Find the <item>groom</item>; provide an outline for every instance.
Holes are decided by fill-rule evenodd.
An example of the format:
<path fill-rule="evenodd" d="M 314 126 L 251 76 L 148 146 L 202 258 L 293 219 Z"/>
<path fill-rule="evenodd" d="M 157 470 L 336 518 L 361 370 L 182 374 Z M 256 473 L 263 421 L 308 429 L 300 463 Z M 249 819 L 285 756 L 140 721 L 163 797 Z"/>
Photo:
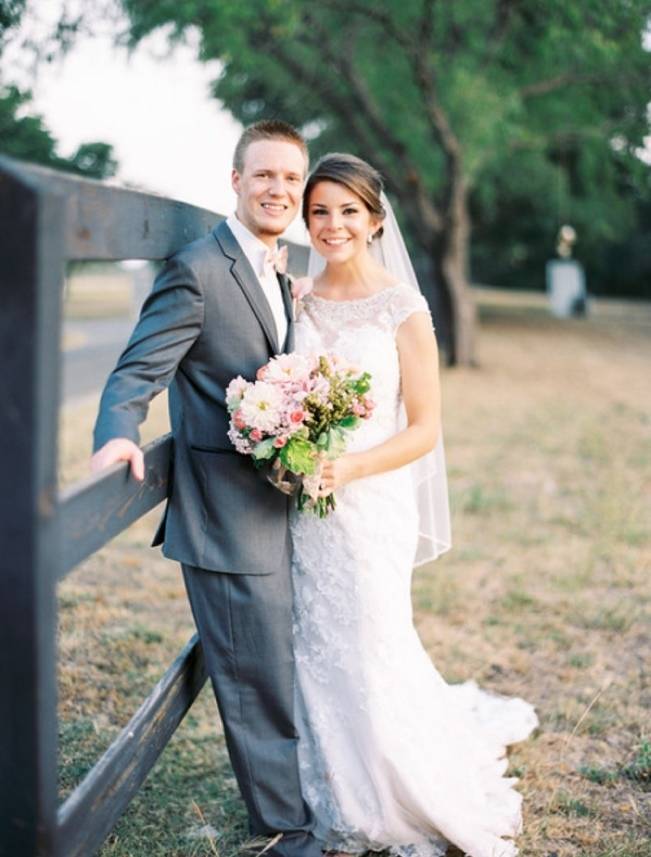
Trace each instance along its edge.
<path fill-rule="evenodd" d="M 306 142 L 292 126 L 280 121 L 262 121 L 245 129 L 234 152 L 232 183 L 237 196 L 237 211 L 207 236 L 183 247 L 167 261 L 143 307 L 139 320 L 103 392 L 94 437 L 93 470 L 99 470 L 121 460 L 129 460 L 133 476 L 143 479 L 144 467 L 137 426 L 145 419 L 151 398 L 169 385 L 169 408 L 174 443 L 171 488 L 165 515 L 153 544 L 163 544 L 163 555 L 181 562 L 184 579 L 223 724 L 230 757 L 248 811 L 251 833 L 281 838 L 267 853 L 271 857 L 321 857 L 321 850 L 311 833 L 312 818 L 301 796 L 293 706 L 292 600 L 287 498 L 257 474 L 248 458 L 236 453 L 227 436 L 229 423 L 224 390 L 235 375 L 254 380 L 256 370 L 274 355 L 292 348 L 293 334 L 291 299 L 288 280 L 273 269 L 276 241 L 298 212 L 308 164 Z"/>

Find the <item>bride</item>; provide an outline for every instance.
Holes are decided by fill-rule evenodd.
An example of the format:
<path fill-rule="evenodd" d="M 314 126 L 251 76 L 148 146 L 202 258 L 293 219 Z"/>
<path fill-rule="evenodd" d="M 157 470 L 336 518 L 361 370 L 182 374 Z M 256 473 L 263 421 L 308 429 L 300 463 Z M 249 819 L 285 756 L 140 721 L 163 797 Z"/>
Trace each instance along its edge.
<path fill-rule="evenodd" d="M 521 829 L 521 796 L 513 787 L 517 780 L 506 778 L 505 746 L 526 738 L 538 723 L 533 708 L 522 700 L 482 692 L 473 681 L 448 686 L 430 661 L 413 627 L 410 594 L 411 567 L 438 556 L 450 546 L 445 468 L 441 438 L 437 346 L 426 302 L 420 293 L 395 220 L 383 194 L 381 178 L 373 168 L 353 155 L 329 154 L 319 162 L 307 181 L 302 212 L 312 241 L 311 267 L 319 270 L 302 302 L 296 325 L 296 350 L 305 353 L 333 352 L 371 374 L 374 415 L 352 434 L 346 455 L 323 464 L 320 486 L 323 496 L 336 490 L 337 509 L 323 520 L 308 513 L 293 514 L 294 643 L 297 674 L 296 699 L 302 791 L 316 818 L 315 836 L 329 849 L 343 855 L 385 850 L 401 857 L 439 857 L 451 843 L 472 857 L 510 857 L 518 852 L 512 839 Z"/>

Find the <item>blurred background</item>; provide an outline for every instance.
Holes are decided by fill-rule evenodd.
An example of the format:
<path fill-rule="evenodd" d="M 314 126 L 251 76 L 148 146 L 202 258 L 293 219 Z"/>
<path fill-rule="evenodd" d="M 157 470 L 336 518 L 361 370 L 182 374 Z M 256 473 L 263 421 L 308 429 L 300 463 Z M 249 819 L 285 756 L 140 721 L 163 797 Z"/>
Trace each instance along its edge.
<path fill-rule="evenodd" d="M 245 3 L 210 0 L 0 0 L 0 153 L 187 201 L 225 215 L 232 211 L 231 155 L 242 126 L 263 117 L 281 117 L 303 129 L 314 160 L 327 150 L 353 151 L 382 171 L 434 315 L 445 364 L 442 377 L 455 550 L 417 572 L 413 589 L 416 622 L 423 642 L 448 681 L 475 680 L 499 692 L 522 695 L 537 705 L 542 725 L 536 737 L 509 754 L 526 802 L 521 852 L 529 857 L 648 857 L 651 817 L 650 650 L 651 550 L 651 3 L 640 0 L 353 0 L 255 0 Z M 128 718 L 193 629 L 177 568 L 147 547 L 159 513 L 152 513 L 78 568 L 59 588 L 60 795 L 70 791 Z M 210 697 L 205 690 L 101 855 L 237 855 L 246 853 L 244 819 Z M 127 337 L 154 274 L 149 265 L 133 260 L 115 265 L 85 263 L 69 267 L 64 296 L 60 472 L 63 486 L 85 477 L 99 392 Z M 167 430 L 166 402 L 160 396 L 144 428 L 145 441 Z M 304 229 L 297 222 L 288 237 L 305 242 Z"/>

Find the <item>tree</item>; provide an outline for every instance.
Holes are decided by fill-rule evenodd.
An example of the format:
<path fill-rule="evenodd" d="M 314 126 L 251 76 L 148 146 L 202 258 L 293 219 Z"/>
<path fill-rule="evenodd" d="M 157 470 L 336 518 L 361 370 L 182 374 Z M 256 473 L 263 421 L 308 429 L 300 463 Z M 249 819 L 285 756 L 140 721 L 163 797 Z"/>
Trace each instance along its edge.
<path fill-rule="evenodd" d="M 470 200 L 487 175 L 507 182 L 514 162 L 532 174 L 544 189 L 555 182 L 569 195 L 576 193 L 572 183 L 600 173 L 599 162 L 611 161 L 614 140 L 623 158 L 631 159 L 648 131 L 646 111 L 650 68 L 640 40 L 650 8 L 646 0 L 464 0 L 444 3 L 436 0 L 320 0 L 253 0 L 244 4 L 211 2 L 207 0 L 120 0 L 130 19 L 130 39 L 133 45 L 157 27 L 167 25 L 173 39 L 198 26 L 202 59 L 221 59 L 224 71 L 213 90 L 237 118 L 246 123 L 265 116 L 278 115 L 310 131 L 315 151 L 350 149 L 375 164 L 384 174 L 390 192 L 397 201 L 415 250 L 439 286 L 438 326 L 444 330 L 449 363 L 471 364 L 476 361 L 475 310 L 469 289 Z M 615 217 L 603 206 L 604 230 L 613 229 Z M 613 184 L 613 171 L 602 170 L 601 180 Z"/>
<path fill-rule="evenodd" d="M 16 158 L 76 173 L 89 178 L 104 179 L 115 174 L 117 163 L 113 156 L 112 145 L 100 142 L 85 143 L 80 145 L 75 153 L 69 159 L 58 155 L 56 141 L 39 116 L 27 114 L 26 109 L 30 107 L 31 96 L 29 92 L 22 91 L 15 86 L 9 86 L 0 91 L 0 152 Z"/>
<path fill-rule="evenodd" d="M 4 87 L 0 85 L 0 152 L 16 158 L 76 173 L 89 178 L 102 179 L 115 175 L 117 167 L 111 145 L 101 142 L 82 143 L 71 157 L 67 158 L 58 154 L 56 141 L 45 125 L 42 118 L 32 112 L 32 97 L 31 92 L 10 83 Z M 46 50 L 49 56 L 55 44 L 58 50 L 67 48 L 79 24 L 78 20 L 70 20 L 64 8 L 64 15 L 58 23 L 54 32 L 48 35 L 46 45 L 38 45 L 29 37 L 24 38 L 20 47 L 37 55 Z M 22 22 L 26 11 L 26 0 L 0 0 L 0 51 L 4 47 Z"/>

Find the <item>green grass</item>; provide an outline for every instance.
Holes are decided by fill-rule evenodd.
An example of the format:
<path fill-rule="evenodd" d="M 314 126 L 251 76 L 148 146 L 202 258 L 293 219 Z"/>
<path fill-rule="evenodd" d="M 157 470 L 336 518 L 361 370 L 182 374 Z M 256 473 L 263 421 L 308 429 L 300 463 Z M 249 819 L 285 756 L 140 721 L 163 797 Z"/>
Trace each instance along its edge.
<path fill-rule="evenodd" d="M 622 768 L 622 775 L 646 789 L 651 789 L 651 741 L 645 739 L 639 746 L 633 760 Z"/>

